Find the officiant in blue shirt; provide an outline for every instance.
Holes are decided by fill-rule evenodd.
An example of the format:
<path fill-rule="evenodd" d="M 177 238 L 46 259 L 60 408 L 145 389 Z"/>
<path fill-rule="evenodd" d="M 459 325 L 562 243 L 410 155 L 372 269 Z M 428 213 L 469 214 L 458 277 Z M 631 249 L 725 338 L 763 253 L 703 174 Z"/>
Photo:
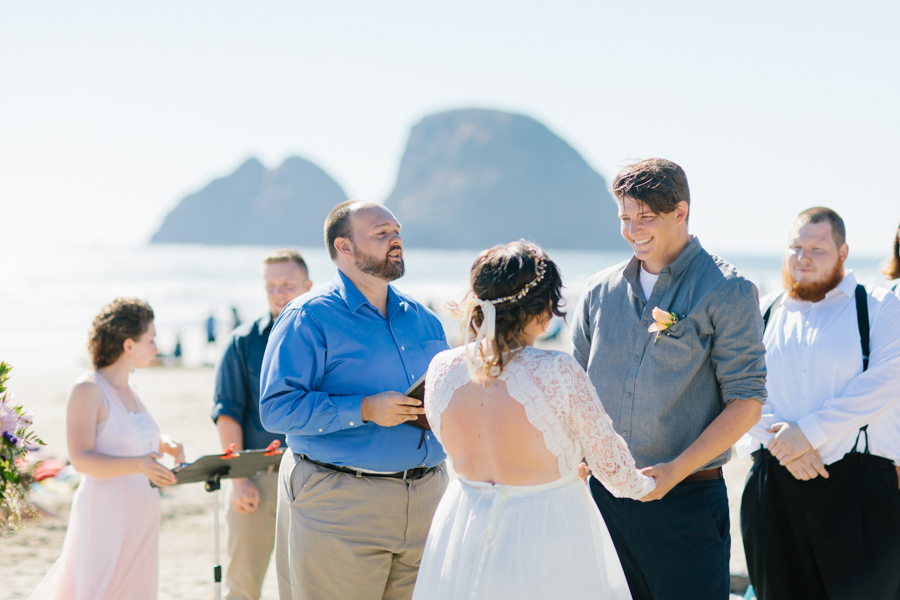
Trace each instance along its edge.
<path fill-rule="evenodd" d="M 447 482 L 443 449 L 432 434 L 408 423 L 424 413 L 421 403 L 403 393 L 425 373 L 433 356 L 448 347 L 441 323 L 430 311 L 389 284 L 404 274 L 403 249 L 399 224 L 390 211 L 380 204 L 349 201 L 337 205 L 325 221 L 325 243 L 338 271 L 332 283 L 300 297 L 283 310 L 270 335 L 261 372 L 260 417 L 266 430 L 286 434 L 290 451 L 285 453 L 279 476 L 276 558 L 280 599 L 347 598 L 410 599 L 430 524 Z"/>

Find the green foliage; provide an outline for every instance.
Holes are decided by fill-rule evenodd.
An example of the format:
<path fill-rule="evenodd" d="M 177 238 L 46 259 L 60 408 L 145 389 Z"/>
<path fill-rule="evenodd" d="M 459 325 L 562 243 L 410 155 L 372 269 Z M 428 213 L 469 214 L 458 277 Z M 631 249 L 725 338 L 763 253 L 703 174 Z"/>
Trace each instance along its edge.
<path fill-rule="evenodd" d="M 0 362 L 0 395 L 7 391 L 6 390 L 5 383 L 8 379 L 9 375 L 8 374 L 11 369 L 5 362 Z M 0 398 L 5 398 L 5 396 L 0 396 Z"/>
<path fill-rule="evenodd" d="M 22 514 L 36 516 L 36 511 L 27 498 L 29 489 L 34 480 L 33 472 L 38 463 L 29 463 L 26 459 L 29 447 L 44 445 L 44 441 L 28 430 L 32 422 L 32 413 L 27 413 L 21 405 L 14 405 L 5 385 L 8 380 L 11 367 L 4 362 L 0 362 L 0 518 L 0 526 L 22 530 Z"/>

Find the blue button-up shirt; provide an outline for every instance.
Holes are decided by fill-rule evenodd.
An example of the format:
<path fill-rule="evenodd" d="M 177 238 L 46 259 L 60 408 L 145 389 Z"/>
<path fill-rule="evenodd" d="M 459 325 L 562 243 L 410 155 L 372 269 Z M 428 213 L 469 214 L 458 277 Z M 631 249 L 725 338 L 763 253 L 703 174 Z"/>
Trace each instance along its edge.
<path fill-rule="evenodd" d="M 285 440 L 284 436 L 265 431 L 261 423 L 259 411 L 260 371 L 265 350 L 273 323 L 272 315 L 268 315 L 252 323 L 244 324 L 236 328 L 231 335 L 220 358 L 215 377 L 214 405 L 211 416 L 215 423 L 220 416 L 229 416 L 242 426 L 243 449 L 264 449 L 277 438 L 283 445 Z"/>
<path fill-rule="evenodd" d="M 343 273 L 339 271 L 333 281 L 296 299 L 283 310 L 272 330 L 262 366 L 260 411 L 262 423 L 269 431 L 286 434 L 290 448 L 317 461 L 378 471 L 397 472 L 420 466 L 435 467 L 445 459 L 444 451 L 430 431 L 419 448 L 422 430 L 405 423 L 392 427 L 382 427 L 373 422 L 363 422 L 360 414 L 362 397 L 386 391 L 403 393 L 425 373 L 432 358 L 448 346 L 441 323 L 427 308 L 388 285 L 387 318 L 378 311 Z"/>

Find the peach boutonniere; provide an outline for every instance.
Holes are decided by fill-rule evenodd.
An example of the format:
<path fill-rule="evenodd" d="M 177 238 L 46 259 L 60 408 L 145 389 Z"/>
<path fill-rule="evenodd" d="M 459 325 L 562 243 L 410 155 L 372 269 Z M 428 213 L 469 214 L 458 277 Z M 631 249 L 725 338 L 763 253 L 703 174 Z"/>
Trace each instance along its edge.
<path fill-rule="evenodd" d="M 655 307 L 652 312 L 652 316 L 656 321 L 648 327 L 648 332 L 656 332 L 657 334 L 654 343 L 656 343 L 664 331 L 668 329 L 678 321 L 678 316 L 674 313 L 661 310 L 659 307 Z"/>

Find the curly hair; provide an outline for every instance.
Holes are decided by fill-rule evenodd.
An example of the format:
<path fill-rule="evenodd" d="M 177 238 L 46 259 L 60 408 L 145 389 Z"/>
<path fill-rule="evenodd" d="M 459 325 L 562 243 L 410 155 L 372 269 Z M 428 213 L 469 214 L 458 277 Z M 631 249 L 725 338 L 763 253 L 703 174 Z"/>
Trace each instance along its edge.
<path fill-rule="evenodd" d="M 471 269 L 471 290 L 463 304 L 465 310 L 474 299 L 489 300 L 515 295 L 536 278 L 539 260 L 544 262 L 545 272 L 543 279 L 521 298 L 496 304 L 496 334 L 497 352 L 486 358 L 482 347 L 477 349 L 478 354 L 485 364 L 485 372 L 493 378 L 499 375 L 514 353 L 524 347 L 523 329 L 532 317 L 550 314 L 563 317 L 562 281 L 559 268 L 538 245 L 521 240 L 504 245 L 499 245 L 484 251 L 477 257 Z M 464 324 L 474 334 L 485 319 L 480 306 L 473 310 L 471 322 Z"/>
<path fill-rule="evenodd" d="M 97 369 L 113 364 L 121 355 L 124 351 L 123 345 L 126 339 L 138 340 L 148 329 L 150 324 L 154 319 L 154 313 L 151 307 L 143 300 L 132 298 L 117 298 L 103 307 L 100 312 L 93 320 L 88 339 L 88 349 L 93 365 Z"/>

